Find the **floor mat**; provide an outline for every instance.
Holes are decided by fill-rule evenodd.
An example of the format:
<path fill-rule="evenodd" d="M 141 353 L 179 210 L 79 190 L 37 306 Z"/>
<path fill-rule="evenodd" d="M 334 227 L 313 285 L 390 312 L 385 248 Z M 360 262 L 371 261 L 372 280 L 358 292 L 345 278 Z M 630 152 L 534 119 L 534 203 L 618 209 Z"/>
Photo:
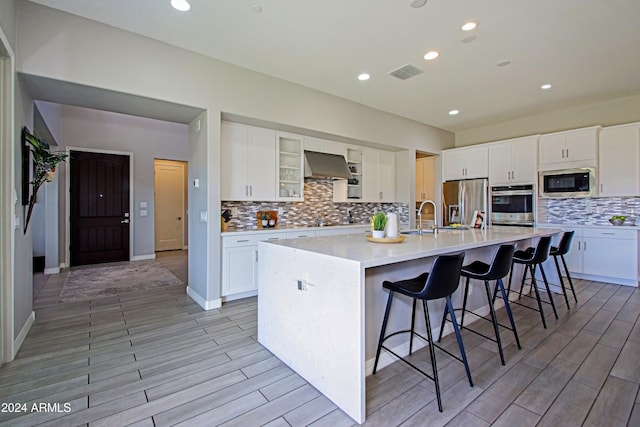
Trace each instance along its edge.
<path fill-rule="evenodd" d="M 125 265 L 96 267 L 71 270 L 68 274 L 59 298 L 59 302 L 84 301 L 104 297 L 111 297 L 121 294 L 148 289 L 185 284 L 162 265 L 155 261 L 140 261 Z"/>

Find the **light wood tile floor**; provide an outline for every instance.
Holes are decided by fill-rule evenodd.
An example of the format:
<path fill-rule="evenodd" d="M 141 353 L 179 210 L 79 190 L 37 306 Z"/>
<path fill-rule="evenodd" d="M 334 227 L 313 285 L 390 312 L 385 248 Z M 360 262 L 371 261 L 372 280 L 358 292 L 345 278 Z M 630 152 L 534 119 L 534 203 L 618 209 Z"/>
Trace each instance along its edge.
<path fill-rule="evenodd" d="M 225 304 L 220 310 L 202 311 L 185 293 L 184 286 L 146 291 L 86 302 L 56 303 L 66 272 L 50 276 L 37 275 L 34 286 L 36 321 L 15 361 L 0 369 L 0 425 L 181 426 L 350 426 L 354 423 L 327 399 L 257 343 L 257 306 L 255 298 Z M 542 329 L 538 313 L 514 305 L 523 350 L 517 350 L 512 335 L 503 330 L 507 366 L 500 365 L 495 344 L 467 332 L 463 334 L 476 387 L 469 387 L 462 366 L 443 353 L 437 353 L 445 412 L 438 413 L 433 383 L 398 361 L 367 379 L 368 426 L 640 426 L 640 362 L 640 293 L 633 288 L 587 281 L 576 281 L 579 303 L 568 311 L 561 296 L 556 296 L 560 320 L 547 315 L 548 329 Z M 186 283 L 186 258 L 183 253 L 162 253 L 157 258 Z M 413 354 L 414 361 L 428 369 L 428 354 L 422 350 Z M 9 403 L 25 404 L 26 412 L 7 411 Z M 51 404 L 47 411 L 32 411 L 32 404 Z M 442 342 L 455 349 L 455 340 L 449 335 Z M 489 323 L 482 327 L 491 332 Z"/>

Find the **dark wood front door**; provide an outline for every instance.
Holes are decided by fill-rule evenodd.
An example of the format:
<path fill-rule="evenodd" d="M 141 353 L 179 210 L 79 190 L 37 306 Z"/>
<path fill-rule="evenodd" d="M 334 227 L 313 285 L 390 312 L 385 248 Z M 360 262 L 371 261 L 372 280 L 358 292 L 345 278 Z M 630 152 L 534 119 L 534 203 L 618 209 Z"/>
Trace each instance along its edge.
<path fill-rule="evenodd" d="M 71 244 L 70 250 L 72 266 L 129 260 L 129 244 L 130 222 L 129 211 L 130 161 L 129 156 L 121 155 L 73 151 L 71 153 L 70 168 Z"/>

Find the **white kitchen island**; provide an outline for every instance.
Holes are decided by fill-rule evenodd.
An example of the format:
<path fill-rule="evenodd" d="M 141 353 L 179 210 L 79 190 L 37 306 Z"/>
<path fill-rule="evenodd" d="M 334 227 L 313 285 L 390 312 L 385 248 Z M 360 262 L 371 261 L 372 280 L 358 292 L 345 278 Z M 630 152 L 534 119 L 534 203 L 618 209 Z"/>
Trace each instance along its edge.
<path fill-rule="evenodd" d="M 435 256 L 465 251 L 465 264 L 477 259 L 489 262 L 499 244 L 516 242 L 520 247 L 533 245 L 535 238 L 555 234 L 560 230 L 522 227 L 492 227 L 485 230 L 444 230 L 436 234 L 408 235 L 404 242 L 395 244 L 371 243 L 362 234 L 299 239 L 259 243 L 258 324 L 258 341 L 326 396 L 358 423 L 364 423 L 366 415 L 366 375 L 371 372 L 379 331 L 388 293 L 381 288 L 383 280 L 398 280 L 410 278 L 429 270 Z M 410 321 L 411 300 L 399 295 L 392 309 L 388 330 L 407 329 Z M 398 341 L 387 343 L 401 354 L 408 354 L 407 337 L 397 336 Z M 486 304 L 486 296 L 478 292 L 470 295 L 472 309 Z M 440 325 L 443 303 L 431 310 L 433 325 Z M 384 351 L 379 366 L 394 362 Z"/>

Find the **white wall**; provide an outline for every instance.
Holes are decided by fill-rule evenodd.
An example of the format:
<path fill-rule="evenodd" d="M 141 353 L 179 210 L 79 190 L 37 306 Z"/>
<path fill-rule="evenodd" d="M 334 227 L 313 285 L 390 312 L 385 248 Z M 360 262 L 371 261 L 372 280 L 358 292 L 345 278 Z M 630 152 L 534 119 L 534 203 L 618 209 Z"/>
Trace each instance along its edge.
<path fill-rule="evenodd" d="M 244 69 L 124 31 L 28 2 L 19 2 L 18 67 L 19 72 L 192 106 L 208 111 L 206 149 L 192 150 L 192 154 L 204 154 L 208 164 L 189 173 L 205 176 L 208 192 L 205 210 L 211 213 L 219 209 L 219 122 L 222 111 L 267 121 L 364 141 L 435 153 L 454 145 L 453 134 L 301 86 Z M 189 247 L 202 247 L 202 243 L 193 239 L 205 239 L 208 253 L 204 256 L 208 265 L 206 291 L 200 295 L 210 300 L 219 298 L 220 285 L 219 244 L 219 215 L 210 215 L 210 232 L 204 237 L 191 227 L 189 237 Z M 191 157 L 190 163 L 202 160 Z"/>
<path fill-rule="evenodd" d="M 151 255 L 155 254 L 154 237 L 154 158 L 187 161 L 189 156 L 188 129 L 186 125 L 108 112 L 69 106 L 61 106 L 60 142 L 63 147 L 98 149 L 133 153 L 133 205 L 131 209 L 133 241 L 133 256 Z M 144 200 L 148 205 L 148 216 L 140 217 L 140 204 Z M 64 206 L 66 202 L 66 195 L 63 191 L 60 195 L 60 203 Z M 62 230 L 61 239 L 68 234 Z"/>
<path fill-rule="evenodd" d="M 607 126 L 640 121 L 640 95 L 636 95 L 613 100 L 575 107 L 490 125 L 456 132 L 455 137 L 455 146 L 463 146 L 518 137 L 598 125 Z"/>

